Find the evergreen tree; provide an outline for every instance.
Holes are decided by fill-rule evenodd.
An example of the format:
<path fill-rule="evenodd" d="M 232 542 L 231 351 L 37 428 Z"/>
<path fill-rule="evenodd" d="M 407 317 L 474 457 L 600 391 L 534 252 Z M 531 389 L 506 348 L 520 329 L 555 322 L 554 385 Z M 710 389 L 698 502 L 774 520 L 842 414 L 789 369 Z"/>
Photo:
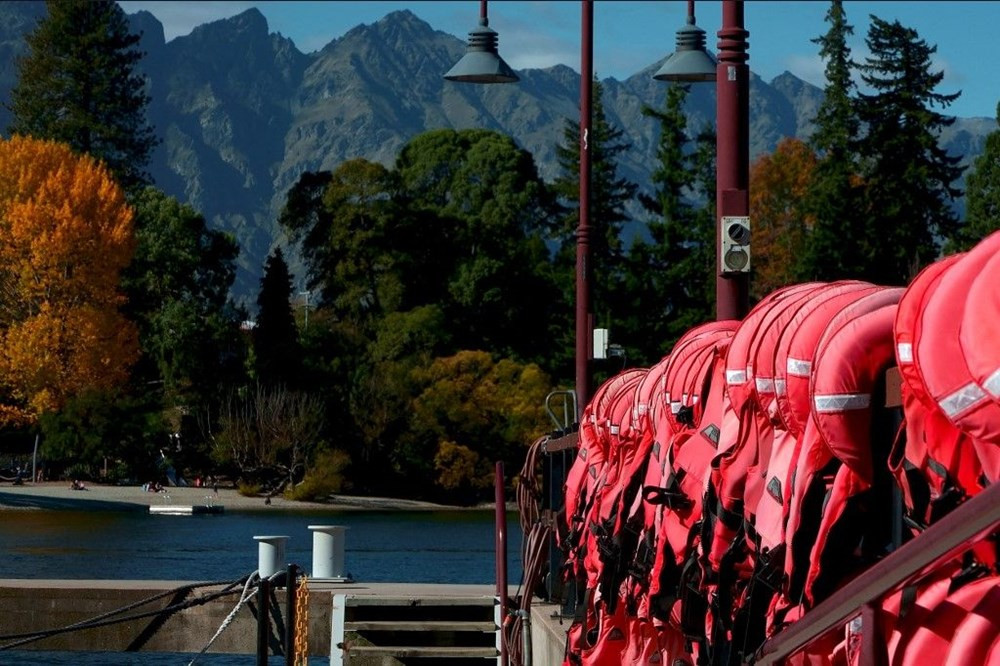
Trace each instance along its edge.
<path fill-rule="evenodd" d="M 257 324 L 253 332 L 256 379 L 263 385 L 282 385 L 289 388 L 296 387 L 301 364 L 297 330 L 291 305 L 292 288 L 293 282 L 281 249 L 277 247 L 266 261 L 257 300 L 258 309 Z"/>
<path fill-rule="evenodd" d="M 89 154 L 105 163 L 122 186 L 130 190 L 150 181 L 145 169 L 157 140 L 145 117 L 148 101 L 144 79 L 135 69 L 143 54 L 136 49 L 140 36 L 130 34 L 126 14 L 114 0 L 48 0 L 47 15 L 27 38 L 28 53 L 19 60 L 19 80 L 12 90 L 10 107 L 13 117 L 8 132 L 64 142 L 79 152 Z"/>
<path fill-rule="evenodd" d="M 589 142 L 591 161 L 590 200 L 590 233 L 589 244 L 592 282 L 591 301 L 596 326 L 608 325 L 619 320 L 623 285 L 625 271 L 623 233 L 624 223 L 630 219 L 625 207 L 636 195 L 637 185 L 618 175 L 618 160 L 630 147 L 621 128 L 613 126 L 606 116 L 602 101 L 603 87 L 595 76 Z M 556 146 L 560 174 L 553 184 L 554 190 L 567 211 L 553 232 L 560 245 L 556 258 L 557 275 L 567 304 L 575 303 L 576 230 L 579 223 L 579 122 L 568 118 L 564 126 L 563 143 Z M 574 331 L 572 320 L 573 309 L 571 305 L 565 308 L 568 318 L 554 325 L 565 356 L 559 359 L 561 368 L 571 369 Z"/>
<path fill-rule="evenodd" d="M 870 252 L 866 217 L 860 213 L 862 192 L 858 176 L 859 168 L 854 142 L 858 135 L 859 123 L 852 96 L 854 89 L 851 73 L 854 66 L 847 40 L 854 30 L 848 23 L 841 0 L 833 0 L 826 16 L 829 29 L 826 34 L 812 41 L 820 46 L 819 54 L 826 64 L 824 98 L 817 112 L 814 131 L 809 143 L 820 159 L 815 169 L 805 204 L 813 223 L 798 270 L 801 278 L 811 280 L 831 280 L 863 276 L 868 268 Z"/>
<path fill-rule="evenodd" d="M 659 122 L 660 130 L 657 151 L 658 163 L 652 174 L 653 194 L 640 194 L 639 199 L 644 208 L 656 217 L 648 222 L 651 241 L 637 240 L 628 253 L 626 283 L 629 313 L 622 313 L 623 334 L 617 337 L 625 344 L 629 359 L 640 365 L 652 365 L 668 352 L 678 337 L 689 328 L 710 318 L 713 299 L 710 295 L 709 278 L 713 278 L 714 236 L 714 218 L 700 213 L 705 208 L 694 203 L 694 197 L 706 195 L 696 163 L 700 158 L 688 135 L 684 106 L 690 88 L 682 85 L 670 85 L 663 110 L 645 107 L 642 114 Z"/>
<path fill-rule="evenodd" d="M 1000 127 L 987 136 L 983 153 L 976 158 L 966 178 L 966 213 L 964 222 L 947 244 L 945 250 L 950 253 L 968 250 L 988 235 L 1000 229 Z M 998 124 L 1000 124 L 1000 104 L 997 106 Z"/>
<path fill-rule="evenodd" d="M 931 71 L 931 58 L 937 46 L 930 46 L 912 29 L 873 16 L 866 42 L 871 54 L 860 68 L 863 82 L 874 92 L 859 95 L 859 119 L 867 131 L 860 145 L 866 189 L 866 213 L 869 220 L 868 239 L 871 243 L 865 277 L 879 284 L 906 284 L 923 265 L 938 257 L 937 239 L 953 234 L 957 221 L 950 204 L 961 192 L 952 185 L 961 172 L 958 157 L 950 156 L 938 144 L 939 133 L 955 121 L 932 109 L 950 105 L 961 93 L 943 94 L 934 91 L 945 75 Z M 855 243 L 859 239 L 844 239 Z"/>

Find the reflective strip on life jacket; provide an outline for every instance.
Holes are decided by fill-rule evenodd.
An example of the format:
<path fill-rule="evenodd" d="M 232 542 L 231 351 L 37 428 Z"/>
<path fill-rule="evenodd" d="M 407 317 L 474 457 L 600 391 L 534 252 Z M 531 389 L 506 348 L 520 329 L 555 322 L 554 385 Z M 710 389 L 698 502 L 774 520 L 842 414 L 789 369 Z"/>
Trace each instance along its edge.
<path fill-rule="evenodd" d="M 989 376 L 988 376 L 983 385 L 983 388 L 995 399 L 1000 399 L 1000 368 L 999 368 Z"/>
<path fill-rule="evenodd" d="M 820 413 L 834 413 L 869 408 L 871 403 L 871 393 L 854 393 L 852 394 L 841 394 L 819 395 L 814 395 L 814 409 Z"/>
<path fill-rule="evenodd" d="M 775 383 L 773 378 L 765 377 L 756 377 L 755 382 L 756 390 L 760 393 L 775 393 Z"/>
<path fill-rule="evenodd" d="M 988 399 L 988 395 L 976 382 L 971 382 L 937 402 L 946 415 L 953 419 L 958 417 L 962 413 L 972 408 Z"/>
<path fill-rule="evenodd" d="M 901 363 L 913 363 L 912 343 L 899 343 L 897 346 L 897 360 Z"/>
<path fill-rule="evenodd" d="M 787 360 L 786 368 L 787 374 L 800 377 L 809 377 L 811 373 L 812 365 L 811 361 L 789 357 Z"/>

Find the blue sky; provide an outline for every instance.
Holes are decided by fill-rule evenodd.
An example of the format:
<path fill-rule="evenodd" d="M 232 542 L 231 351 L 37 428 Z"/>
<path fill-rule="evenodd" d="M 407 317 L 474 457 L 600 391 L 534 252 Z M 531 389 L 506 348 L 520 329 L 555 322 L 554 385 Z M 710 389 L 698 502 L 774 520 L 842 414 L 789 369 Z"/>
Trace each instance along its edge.
<path fill-rule="evenodd" d="M 868 53 L 864 45 L 870 14 L 914 28 L 929 44 L 938 46 L 934 67 L 946 74 L 937 92 L 963 94 L 946 112 L 960 116 L 994 116 L 1000 96 L 1000 67 L 996 66 L 994 42 L 1000 15 L 1000 1 L 937 0 L 888 2 L 847 1 L 844 8 L 855 33 L 850 43 L 856 61 Z M 409 9 L 436 29 L 464 38 L 478 21 L 479 3 L 475 0 L 376 2 L 314 0 L 309 2 L 235 1 L 119 1 L 127 13 L 147 9 L 163 23 L 167 40 L 187 34 L 198 24 L 235 15 L 254 5 L 266 16 L 270 29 L 292 39 L 302 52 L 315 51 L 359 24 L 374 22 L 393 10 Z M 601 0 L 594 3 L 594 68 L 598 76 L 623 79 L 673 51 L 675 30 L 685 22 L 687 3 L 682 0 L 637 1 Z M 824 18 L 830 3 L 823 1 L 782 1 L 748 0 L 745 4 L 745 27 L 750 31 L 750 68 L 768 81 L 786 70 L 817 85 L 823 85 L 823 65 L 811 40 L 827 30 Z M 500 53 L 514 69 L 566 64 L 579 71 L 580 51 L 580 3 L 566 0 L 556 2 L 496 0 L 488 4 L 490 25 L 499 32 Z M 697 24 L 708 32 L 708 47 L 715 51 L 716 33 L 721 24 L 721 2 L 702 0 L 695 5 Z"/>

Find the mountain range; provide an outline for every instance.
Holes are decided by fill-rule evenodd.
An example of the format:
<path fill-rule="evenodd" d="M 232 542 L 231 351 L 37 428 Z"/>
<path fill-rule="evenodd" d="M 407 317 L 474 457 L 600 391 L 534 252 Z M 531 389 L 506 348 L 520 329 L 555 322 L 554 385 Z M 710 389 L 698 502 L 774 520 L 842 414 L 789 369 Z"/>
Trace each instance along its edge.
<path fill-rule="evenodd" d="M 464 54 L 465 42 L 457 37 L 437 30 L 410 11 L 396 11 L 369 25 L 359 25 L 314 53 L 302 53 L 291 40 L 269 30 L 265 17 L 255 7 L 238 15 L 199 26 L 188 35 L 165 41 L 163 26 L 150 12 L 140 11 L 127 17 L 146 54 L 141 65 L 149 83 L 149 119 L 161 140 L 149 170 L 159 188 L 200 210 L 212 227 L 233 233 L 242 247 L 234 297 L 252 307 L 264 261 L 273 246 L 286 243 L 276 222 L 287 192 L 304 170 L 333 169 L 348 158 L 361 157 L 391 165 L 402 146 L 415 135 L 433 128 L 489 128 L 508 134 L 533 154 L 542 177 L 550 181 L 559 174 L 556 153 L 566 122 L 578 122 L 579 74 L 566 65 L 519 71 L 519 84 L 483 86 L 448 82 L 441 76 Z M 604 110 L 610 122 L 623 129 L 631 147 L 620 163 L 621 174 L 647 189 L 655 160 L 657 123 L 641 114 L 644 105 L 662 108 L 666 85 L 651 78 L 661 62 L 655 62 L 624 80 L 602 79 Z M 808 137 L 823 91 L 787 72 L 768 82 L 750 73 L 751 159 L 772 150 L 783 136 Z M 9 94 L 17 79 L 16 57 L 26 52 L 24 37 L 45 14 L 44 1 L 0 2 L 0 130 L 9 126 Z M 985 138 L 997 126 L 993 118 L 961 118 L 941 136 L 944 147 L 968 162 L 982 151 Z M 691 128 L 715 121 L 714 85 L 693 85 L 685 110 Z M 292 264 L 293 272 L 301 283 L 301 265 Z"/>

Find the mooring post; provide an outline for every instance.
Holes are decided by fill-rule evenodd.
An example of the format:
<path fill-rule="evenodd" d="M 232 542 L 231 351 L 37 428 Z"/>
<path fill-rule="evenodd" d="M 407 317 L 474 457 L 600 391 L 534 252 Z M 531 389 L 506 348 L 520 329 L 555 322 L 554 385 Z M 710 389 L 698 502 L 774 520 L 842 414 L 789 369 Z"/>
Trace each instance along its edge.
<path fill-rule="evenodd" d="M 350 574 L 345 572 L 345 533 L 348 527 L 329 525 L 311 525 L 307 528 L 313 532 L 312 569 L 312 579 L 319 580 L 341 582 L 353 582 Z"/>
<path fill-rule="evenodd" d="M 254 540 L 258 541 L 258 574 L 261 579 L 269 578 L 285 568 L 285 544 L 289 538 L 288 536 L 255 536 Z"/>

